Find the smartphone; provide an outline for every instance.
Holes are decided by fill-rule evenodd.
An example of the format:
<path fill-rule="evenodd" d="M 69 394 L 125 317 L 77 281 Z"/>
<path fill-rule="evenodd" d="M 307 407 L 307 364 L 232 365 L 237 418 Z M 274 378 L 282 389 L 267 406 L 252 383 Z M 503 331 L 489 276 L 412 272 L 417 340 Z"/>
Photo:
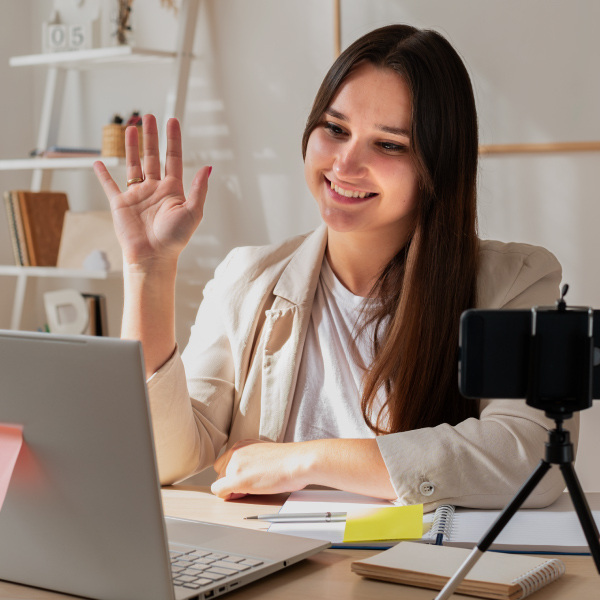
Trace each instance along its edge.
<path fill-rule="evenodd" d="M 588 372 L 592 371 L 592 398 L 600 398 L 600 310 L 593 311 L 593 325 L 590 333 L 590 315 L 587 309 L 567 309 L 561 312 L 552 307 L 533 310 L 488 310 L 474 309 L 466 311 L 461 315 L 459 335 L 459 389 L 464 396 L 471 398 L 525 398 L 538 397 L 544 408 L 558 401 L 566 401 L 574 411 L 591 406 Z"/>

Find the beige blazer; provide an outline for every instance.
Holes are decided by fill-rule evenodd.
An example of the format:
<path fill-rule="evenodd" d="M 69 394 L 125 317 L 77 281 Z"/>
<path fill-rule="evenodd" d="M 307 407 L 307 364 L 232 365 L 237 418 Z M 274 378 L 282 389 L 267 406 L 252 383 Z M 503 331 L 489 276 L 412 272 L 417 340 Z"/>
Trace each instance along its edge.
<path fill-rule="evenodd" d="M 178 351 L 149 379 L 148 385 L 161 483 L 174 483 L 212 464 L 222 449 L 246 438 L 283 441 L 292 401 L 297 373 L 327 239 L 325 225 L 310 234 L 294 238 L 276 246 L 239 248 L 232 251 L 217 269 L 213 280 L 207 284 L 187 348 L 180 357 Z M 553 424 L 539 411 L 518 400 L 481 400 L 479 419 L 470 419 L 453 427 L 446 425 L 377 437 L 378 444 L 401 503 L 423 503 L 428 511 L 443 502 L 475 507 L 503 507 L 543 455 L 547 428 Z M 552 304 L 558 296 L 561 268 L 555 257 L 545 249 L 522 244 L 482 241 L 478 286 L 479 308 L 520 308 Z M 551 503 L 564 487 L 560 474 L 550 471 L 526 505 L 541 506 Z M 569 422 L 573 437 L 577 441 L 577 418 Z"/>

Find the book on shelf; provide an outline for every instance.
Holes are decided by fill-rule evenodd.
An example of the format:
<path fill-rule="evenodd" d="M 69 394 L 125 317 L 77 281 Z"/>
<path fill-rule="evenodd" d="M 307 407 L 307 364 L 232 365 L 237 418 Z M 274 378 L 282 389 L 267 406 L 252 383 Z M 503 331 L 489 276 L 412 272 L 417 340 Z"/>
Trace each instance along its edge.
<path fill-rule="evenodd" d="M 84 333 L 85 335 L 102 336 L 108 336 L 108 329 L 106 303 L 106 299 L 104 295 L 98 294 L 81 293 L 87 305 L 89 314 L 88 325 Z"/>
<path fill-rule="evenodd" d="M 25 241 L 25 237 L 20 216 L 20 210 L 17 202 L 13 201 L 12 193 L 8 191 L 4 191 L 4 198 L 10 236 L 15 264 L 18 266 L 29 266 L 29 261 Z"/>
<path fill-rule="evenodd" d="M 401 542 L 395 546 L 371 557 L 353 562 L 350 567 L 354 573 L 364 577 L 429 589 L 440 590 L 461 566 L 471 551 L 467 549 L 410 542 Z M 560 560 L 555 558 L 549 559 L 541 557 L 492 552 L 485 552 L 457 589 L 457 593 L 483 598 L 519 600 L 556 580 L 565 573 L 565 564 Z"/>
<path fill-rule="evenodd" d="M 11 190 L 4 194 L 15 263 L 21 266 L 56 266 L 65 213 L 69 207 L 66 193 L 45 191 L 37 192 L 25 190 Z"/>

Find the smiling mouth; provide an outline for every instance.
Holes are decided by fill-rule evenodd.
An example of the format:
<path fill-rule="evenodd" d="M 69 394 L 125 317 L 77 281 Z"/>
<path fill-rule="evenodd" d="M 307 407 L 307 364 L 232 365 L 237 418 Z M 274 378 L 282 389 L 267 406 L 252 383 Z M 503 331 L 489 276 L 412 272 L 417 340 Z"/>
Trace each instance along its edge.
<path fill-rule="evenodd" d="M 354 190 L 347 190 L 335 184 L 331 181 L 325 177 L 326 182 L 329 184 L 330 188 L 334 191 L 339 195 L 348 198 L 357 198 L 361 199 L 373 197 L 377 195 L 376 193 L 366 192 Z"/>

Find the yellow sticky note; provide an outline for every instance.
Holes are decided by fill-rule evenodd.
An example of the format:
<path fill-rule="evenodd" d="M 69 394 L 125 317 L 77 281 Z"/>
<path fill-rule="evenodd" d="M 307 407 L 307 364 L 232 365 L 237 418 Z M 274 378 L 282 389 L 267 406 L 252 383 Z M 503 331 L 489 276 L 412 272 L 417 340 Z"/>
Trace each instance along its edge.
<path fill-rule="evenodd" d="M 401 540 L 420 539 L 423 534 L 423 504 L 405 506 L 374 508 L 357 511 L 348 511 L 343 542 L 349 542 L 392 540 Z"/>

